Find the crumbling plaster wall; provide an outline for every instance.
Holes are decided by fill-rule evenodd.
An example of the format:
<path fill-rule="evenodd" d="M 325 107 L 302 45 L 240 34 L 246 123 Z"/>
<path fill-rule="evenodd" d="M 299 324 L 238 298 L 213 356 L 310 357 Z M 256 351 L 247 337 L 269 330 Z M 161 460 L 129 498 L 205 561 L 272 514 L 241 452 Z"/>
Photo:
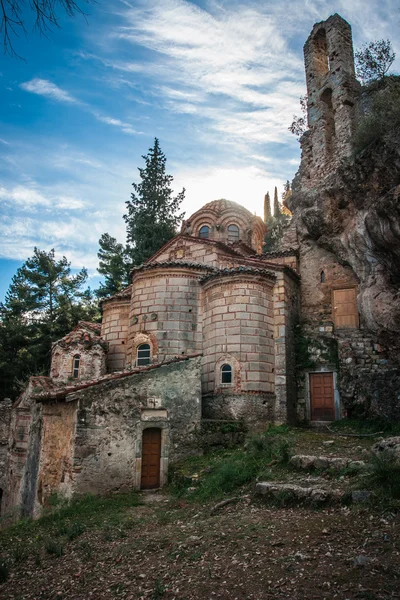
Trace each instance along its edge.
<path fill-rule="evenodd" d="M 71 486 L 73 491 L 79 493 L 103 493 L 107 491 L 140 487 L 142 431 L 147 427 L 158 427 L 165 431 L 162 452 L 162 471 L 165 477 L 169 461 L 198 452 L 196 431 L 200 425 L 201 411 L 201 401 L 200 358 L 194 358 L 157 368 L 146 372 L 103 383 L 68 396 L 67 402 L 78 402 L 77 424 Z M 153 397 L 161 400 L 158 408 L 149 408 Z"/>

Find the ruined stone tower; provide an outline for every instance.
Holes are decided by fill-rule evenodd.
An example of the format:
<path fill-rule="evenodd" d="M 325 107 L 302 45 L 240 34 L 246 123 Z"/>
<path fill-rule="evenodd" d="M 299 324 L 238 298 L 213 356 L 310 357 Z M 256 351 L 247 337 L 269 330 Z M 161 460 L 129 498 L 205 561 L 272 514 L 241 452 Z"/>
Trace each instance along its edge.
<path fill-rule="evenodd" d="M 354 62 L 351 27 L 343 18 L 336 14 L 325 21 L 315 24 L 304 46 L 304 53 L 308 102 L 307 107 L 309 131 L 302 137 L 302 187 L 311 187 L 317 178 L 323 177 L 336 168 L 340 159 L 350 152 L 349 140 L 354 130 L 357 114 L 357 102 L 360 86 L 355 77 Z"/>

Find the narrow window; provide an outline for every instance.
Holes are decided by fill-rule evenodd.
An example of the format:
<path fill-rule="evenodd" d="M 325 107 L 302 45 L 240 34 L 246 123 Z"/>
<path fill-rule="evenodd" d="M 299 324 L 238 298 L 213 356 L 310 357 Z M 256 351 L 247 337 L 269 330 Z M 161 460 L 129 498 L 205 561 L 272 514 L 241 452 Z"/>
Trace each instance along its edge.
<path fill-rule="evenodd" d="M 200 229 L 199 233 L 199 237 L 205 239 L 209 238 L 209 234 L 210 228 L 207 226 L 202 226 Z"/>
<path fill-rule="evenodd" d="M 232 369 L 231 365 L 225 364 L 221 366 L 221 383 L 224 384 L 231 384 L 232 382 Z"/>
<path fill-rule="evenodd" d="M 142 344 L 138 346 L 137 351 L 137 366 L 144 366 L 150 364 L 151 352 L 150 345 L 148 344 Z"/>
<path fill-rule="evenodd" d="M 80 359 L 79 355 L 75 355 L 73 361 L 73 378 L 78 378 L 79 376 Z"/>
<path fill-rule="evenodd" d="M 236 225 L 232 224 L 228 226 L 228 242 L 233 243 L 231 242 L 235 242 L 239 240 L 239 227 Z"/>
<path fill-rule="evenodd" d="M 326 281 L 325 275 L 324 271 L 321 271 L 320 278 L 321 283 L 325 283 Z"/>
<path fill-rule="evenodd" d="M 322 76 L 328 73 L 329 69 L 329 58 L 327 44 L 326 33 L 324 29 L 320 29 L 314 37 L 313 42 L 313 64 L 314 70 L 317 75 Z"/>

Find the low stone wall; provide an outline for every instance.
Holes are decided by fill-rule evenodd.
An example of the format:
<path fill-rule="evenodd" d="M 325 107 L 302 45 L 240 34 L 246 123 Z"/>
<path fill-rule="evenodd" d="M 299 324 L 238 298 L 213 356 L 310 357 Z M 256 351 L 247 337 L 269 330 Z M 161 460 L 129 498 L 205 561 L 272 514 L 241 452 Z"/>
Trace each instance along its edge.
<path fill-rule="evenodd" d="M 246 425 L 243 421 L 213 420 L 209 420 L 203 419 L 197 434 L 199 447 L 204 452 L 220 447 L 227 448 L 243 444 L 248 429 Z"/>
<path fill-rule="evenodd" d="M 249 393 L 247 394 L 224 394 L 208 395 L 203 398 L 203 419 L 237 421 L 243 420 L 251 431 L 263 429 L 267 423 L 274 422 L 275 395 L 266 393 Z"/>

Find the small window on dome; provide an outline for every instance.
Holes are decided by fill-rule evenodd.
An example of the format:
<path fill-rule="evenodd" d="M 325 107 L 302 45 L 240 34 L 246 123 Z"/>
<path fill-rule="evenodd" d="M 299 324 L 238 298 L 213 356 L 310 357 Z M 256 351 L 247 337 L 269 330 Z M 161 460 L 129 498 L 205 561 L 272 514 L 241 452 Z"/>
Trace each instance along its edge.
<path fill-rule="evenodd" d="M 150 364 L 151 360 L 151 349 L 149 344 L 142 344 L 138 346 L 137 351 L 137 366 L 144 366 Z"/>
<path fill-rule="evenodd" d="M 232 243 L 238 241 L 239 241 L 239 227 L 236 225 L 232 224 L 228 226 L 228 242 Z"/>
<path fill-rule="evenodd" d="M 77 379 L 79 376 L 80 361 L 80 357 L 79 355 L 75 355 L 73 359 L 73 371 L 72 376 Z"/>
<path fill-rule="evenodd" d="M 228 364 L 224 364 L 221 368 L 221 383 L 224 384 L 231 384 L 232 382 L 232 366 Z"/>
<path fill-rule="evenodd" d="M 210 228 L 207 226 L 202 226 L 200 229 L 199 233 L 199 237 L 204 239 L 208 239 L 209 237 Z"/>
<path fill-rule="evenodd" d="M 326 279 L 324 271 L 321 271 L 320 278 L 321 283 L 325 283 L 326 281 Z"/>

